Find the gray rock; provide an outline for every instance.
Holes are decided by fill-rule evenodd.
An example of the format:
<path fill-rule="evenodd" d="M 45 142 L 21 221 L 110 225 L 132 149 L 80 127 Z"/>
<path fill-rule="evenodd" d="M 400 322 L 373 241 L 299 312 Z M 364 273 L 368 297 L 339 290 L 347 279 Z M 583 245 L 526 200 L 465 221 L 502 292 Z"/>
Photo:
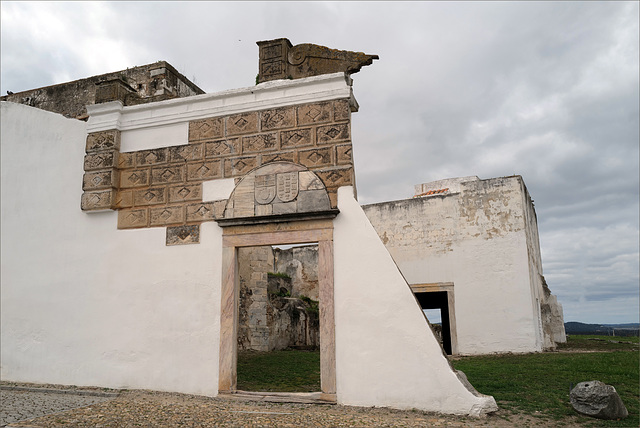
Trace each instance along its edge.
<path fill-rule="evenodd" d="M 599 381 L 595 380 L 577 384 L 570 392 L 570 401 L 573 407 L 578 413 L 595 418 L 613 420 L 627 418 L 628 412 L 621 399 L 613 386 L 607 385 Z"/>

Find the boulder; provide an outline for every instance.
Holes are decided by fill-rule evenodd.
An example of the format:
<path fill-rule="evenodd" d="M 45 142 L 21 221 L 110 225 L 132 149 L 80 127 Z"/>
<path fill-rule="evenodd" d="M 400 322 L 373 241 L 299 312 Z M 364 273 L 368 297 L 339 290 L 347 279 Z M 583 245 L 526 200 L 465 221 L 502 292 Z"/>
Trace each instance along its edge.
<path fill-rule="evenodd" d="M 627 418 L 628 412 L 621 399 L 613 386 L 605 384 L 602 382 L 594 380 L 577 384 L 570 392 L 570 401 L 572 406 L 578 413 L 595 418 L 613 420 Z"/>

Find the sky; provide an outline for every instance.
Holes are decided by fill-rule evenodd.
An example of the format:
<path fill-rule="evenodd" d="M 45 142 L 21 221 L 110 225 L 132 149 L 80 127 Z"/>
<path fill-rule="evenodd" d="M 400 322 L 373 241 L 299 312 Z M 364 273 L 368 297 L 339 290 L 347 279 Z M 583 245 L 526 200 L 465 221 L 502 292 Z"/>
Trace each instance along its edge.
<path fill-rule="evenodd" d="M 258 41 L 286 37 L 294 44 L 309 43 L 379 55 L 380 59 L 352 76 L 354 93 L 361 110 L 353 115 L 352 135 L 359 202 L 365 204 L 412 197 L 414 185 L 446 178 L 475 175 L 483 179 L 521 174 L 535 203 L 545 279 L 563 306 L 565 321 L 596 323 L 639 322 L 639 103 L 639 2 L 199 2 L 1 2 L 0 92 L 17 92 L 165 60 L 208 93 L 253 86 L 258 66 Z"/>

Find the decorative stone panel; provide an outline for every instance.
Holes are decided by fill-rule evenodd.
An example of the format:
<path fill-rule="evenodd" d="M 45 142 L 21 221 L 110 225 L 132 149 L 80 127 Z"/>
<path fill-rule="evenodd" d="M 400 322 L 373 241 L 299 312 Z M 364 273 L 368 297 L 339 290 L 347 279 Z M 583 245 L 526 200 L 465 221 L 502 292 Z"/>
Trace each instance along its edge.
<path fill-rule="evenodd" d="M 86 211 L 118 209 L 118 228 L 167 227 L 167 245 L 199 243 L 199 228 L 193 228 L 202 222 L 231 217 L 285 215 L 337 208 L 337 187 L 354 184 L 350 136 L 350 105 L 347 99 L 271 109 L 193 121 L 189 123 L 189 144 L 120 154 L 120 132 L 115 130 L 92 133 L 87 136 L 83 184 L 82 209 Z M 255 196 L 256 185 L 250 173 L 260 167 L 282 164 L 297 165 L 297 176 L 286 178 L 285 171 L 275 172 L 281 175 L 276 181 L 274 199 L 268 203 L 257 203 Z M 237 185 L 241 178 L 246 186 L 236 188 L 233 201 L 203 201 L 202 182 L 223 178 L 235 178 Z M 295 187 L 298 193 L 290 191 Z"/>

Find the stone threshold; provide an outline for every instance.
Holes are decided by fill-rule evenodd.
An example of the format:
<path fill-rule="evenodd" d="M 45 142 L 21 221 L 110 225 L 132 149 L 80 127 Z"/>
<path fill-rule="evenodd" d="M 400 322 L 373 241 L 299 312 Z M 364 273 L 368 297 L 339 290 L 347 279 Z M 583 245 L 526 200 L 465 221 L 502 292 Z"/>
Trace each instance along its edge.
<path fill-rule="evenodd" d="M 303 393 L 283 392 L 253 391 L 247 391 L 237 390 L 229 392 L 219 392 L 220 397 L 235 399 L 245 401 L 256 401 L 269 402 L 290 403 L 313 404 L 337 404 L 336 394 L 328 394 L 320 392 Z"/>

